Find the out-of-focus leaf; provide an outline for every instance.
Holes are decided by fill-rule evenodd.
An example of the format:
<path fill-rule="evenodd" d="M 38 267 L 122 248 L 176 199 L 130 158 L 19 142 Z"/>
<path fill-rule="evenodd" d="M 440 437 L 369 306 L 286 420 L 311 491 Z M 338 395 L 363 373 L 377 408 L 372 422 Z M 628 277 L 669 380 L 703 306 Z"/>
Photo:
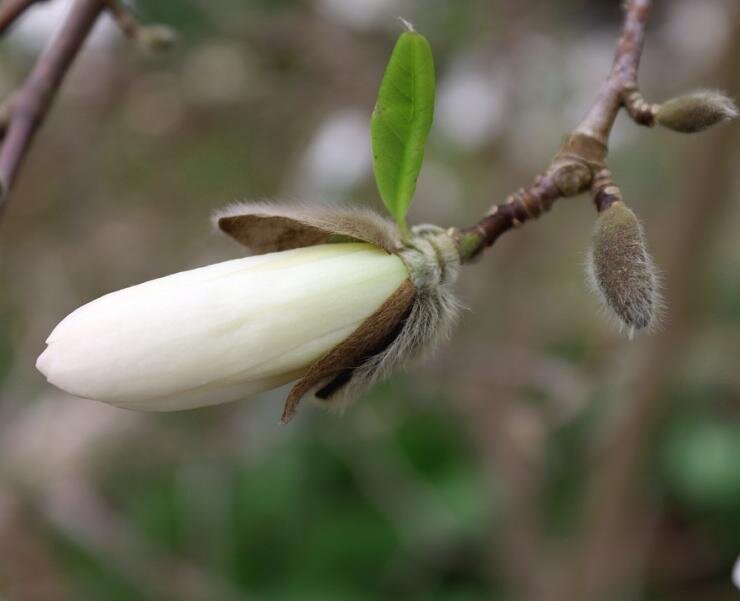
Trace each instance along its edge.
<path fill-rule="evenodd" d="M 724 507 L 736 507 L 737 500 L 740 496 L 740 471 L 737 466 L 740 455 L 740 428 L 735 424 L 707 417 L 690 415 L 686 416 L 669 430 L 663 446 L 662 458 L 663 470 L 670 488 L 686 501 L 698 507 L 716 509 Z"/>
<path fill-rule="evenodd" d="M 137 12 L 146 24 L 161 23 L 173 28 L 178 34 L 186 38 L 193 36 L 201 36 L 214 28 L 207 11 L 203 10 L 199 3 L 188 0 L 183 0 L 179 2 L 159 2 L 155 0 L 137 0 Z"/>
<path fill-rule="evenodd" d="M 404 233 L 407 229 L 405 218 L 416 188 L 417 181 L 422 165 L 426 140 L 433 120 L 435 93 L 435 74 L 431 49 L 426 39 L 415 31 L 407 31 L 399 37 L 385 72 L 371 121 L 372 144 L 375 178 L 383 202 Z"/>
<path fill-rule="evenodd" d="M 144 591 L 140 590 L 136 583 L 129 581 L 126 576 L 117 570 L 113 563 L 96 554 L 73 539 L 57 531 L 49 531 L 47 535 L 56 559 L 64 571 L 64 576 L 70 580 L 70 586 L 75 594 L 70 598 L 81 599 L 103 599 L 110 601 L 171 601 L 170 598 L 155 597 Z"/>

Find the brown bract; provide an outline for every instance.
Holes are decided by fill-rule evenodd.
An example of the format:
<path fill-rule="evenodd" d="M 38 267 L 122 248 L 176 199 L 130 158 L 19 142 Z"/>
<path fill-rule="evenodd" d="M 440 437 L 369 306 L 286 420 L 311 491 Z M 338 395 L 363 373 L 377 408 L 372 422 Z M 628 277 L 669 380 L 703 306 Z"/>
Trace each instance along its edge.
<path fill-rule="evenodd" d="M 399 335 L 409 315 L 416 296 L 416 287 L 407 279 L 386 302 L 372 315 L 365 320 L 349 337 L 312 365 L 306 375 L 293 386 L 286 401 L 281 421 L 286 424 L 293 418 L 300 400 L 310 392 L 314 391 L 316 399 L 331 403 L 332 397 L 346 385 L 353 376 L 353 372 L 374 356 L 386 350 Z"/>
<path fill-rule="evenodd" d="M 341 410 L 379 381 L 421 354 L 436 347 L 437 343 L 448 335 L 458 315 L 459 305 L 453 291 L 460 264 L 458 247 L 450 232 L 436 226 L 424 225 L 412 228 L 410 241 L 402 243 L 395 223 L 367 209 L 319 205 L 263 203 L 238 203 L 217 213 L 213 220 L 217 227 L 256 254 L 282 251 L 319 244 L 347 241 L 363 241 L 398 256 L 405 264 L 410 276 L 391 296 L 346 339 L 314 363 L 292 389 L 285 404 L 281 422 L 286 423 L 292 419 L 302 398 L 307 396 L 333 409 Z"/>
<path fill-rule="evenodd" d="M 300 203 L 276 204 L 266 202 L 242 202 L 229 206 L 215 214 L 213 220 L 216 227 L 256 254 L 280 251 L 337 241 L 346 238 L 352 241 L 366 242 L 390 252 L 396 252 L 401 246 L 400 236 L 394 223 L 370 210 L 362 208 Z"/>

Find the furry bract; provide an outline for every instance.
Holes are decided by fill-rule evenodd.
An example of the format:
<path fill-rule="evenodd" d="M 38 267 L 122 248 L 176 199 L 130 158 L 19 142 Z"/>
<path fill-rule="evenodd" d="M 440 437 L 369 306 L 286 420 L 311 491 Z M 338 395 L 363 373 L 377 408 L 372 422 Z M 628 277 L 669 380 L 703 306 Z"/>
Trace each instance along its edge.
<path fill-rule="evenodd" d="M 301 399 L 307 396 L 333 408 L 342 408 L 395 369 L 434 346 L 450 331 L 459 310 L 452 289 L 460 265 L 456 245 L 447 231 L 431 226 L 414 227 L 410 241 L 402 242 L 395 224 L 370 211 L 306 205 L 275 205 L 264 203 L 241 203 L 215 214 L 216 226 L 251 251 L 251 256 L 179 273 L 110 293 L 75 310 L 53 330 L 36 364 L 51 383 L 72 394 L 132 409 L 165 411 L 191 408 L 236 400 L 295 381 L 284 408 L 282 421 L 291 420 Z"/>

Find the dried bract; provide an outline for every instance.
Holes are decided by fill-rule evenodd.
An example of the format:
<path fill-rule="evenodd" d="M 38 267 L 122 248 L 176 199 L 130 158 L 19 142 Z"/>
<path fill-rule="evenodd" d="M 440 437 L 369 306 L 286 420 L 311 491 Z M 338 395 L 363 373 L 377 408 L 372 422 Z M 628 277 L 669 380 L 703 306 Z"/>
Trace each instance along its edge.
<path fill-rule="evenodd" d="M 256 254 L 260 254 L 331 242 L 341 238 L 369 243 L 389 252 L 394 252 L 402 246 L 397 228 L 393 222 L 368 209 L 358 207 L 297 203 L 243 202 L 234 204 L 216 213 L 213 220 L 216 227 Z"/>
<path fill-rule="evenodd" d="M 408 270 L 409 279 L 373 314 L 345 340 L 313 364 L 293 388 L 285 404 L 282 420 L 286 422 L 292 419 L 302 398 L 307 396 L 332 408 L 341 410 L 377 382 L 435 345 L 448 334 L 457 317 L 459 305 L 451 289 L 459 271 L 460 259 L 457 244 L 449 232 L 436 226 L 415 226 L 409 244 L 403 244 L 396 225 L 372 211 L 363 208 L 305 204 L 239 203 L 217 213 L 213 220 L 219 229 L 256 253 L 265 253 L 341 240 L 368 242 L 400 258 Z"/>
<path fill-rule="evenodd" d="M 460 261 L 456 243 L 448 232 L 435 226 L 418 226 L 412 229 L 411 244 L 398 252 L 410 275 L 410 283 L 399 288 L 392 297 L 342 344 L 315 364 L 306 376 L 295 385 L 287 400 L 283 416 L 283 422 L 291 419 L 301 398 L 306 394 L 333 409 L 341 410 L 391 373 L 406 366 L 412 360 L 435 349 L 441 340 L 448 336 L 458 317 L 460 306 L 452 290 L 458 274 Z"/>

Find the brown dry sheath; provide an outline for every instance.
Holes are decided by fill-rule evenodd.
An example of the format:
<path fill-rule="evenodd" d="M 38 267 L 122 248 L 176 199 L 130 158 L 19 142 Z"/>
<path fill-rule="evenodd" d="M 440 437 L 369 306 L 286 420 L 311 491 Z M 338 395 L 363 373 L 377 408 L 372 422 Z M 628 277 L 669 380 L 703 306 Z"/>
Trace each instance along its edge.
<path fill-rule="evenodd" d="M 313 389 L 321 386 L 319 397 L 328 399 L 350 381 L 352 372 L 372 357 L 385 350 L 399 335 L 414 303 L 416 288 L 410 280 L 405 280 L 377 311 L 370 316 L 345 340 L 314 363 L 303 378 L 294 385 L 286 400 L 281 422 L 286 424 L 294 417 L 300 400 Z"/>

